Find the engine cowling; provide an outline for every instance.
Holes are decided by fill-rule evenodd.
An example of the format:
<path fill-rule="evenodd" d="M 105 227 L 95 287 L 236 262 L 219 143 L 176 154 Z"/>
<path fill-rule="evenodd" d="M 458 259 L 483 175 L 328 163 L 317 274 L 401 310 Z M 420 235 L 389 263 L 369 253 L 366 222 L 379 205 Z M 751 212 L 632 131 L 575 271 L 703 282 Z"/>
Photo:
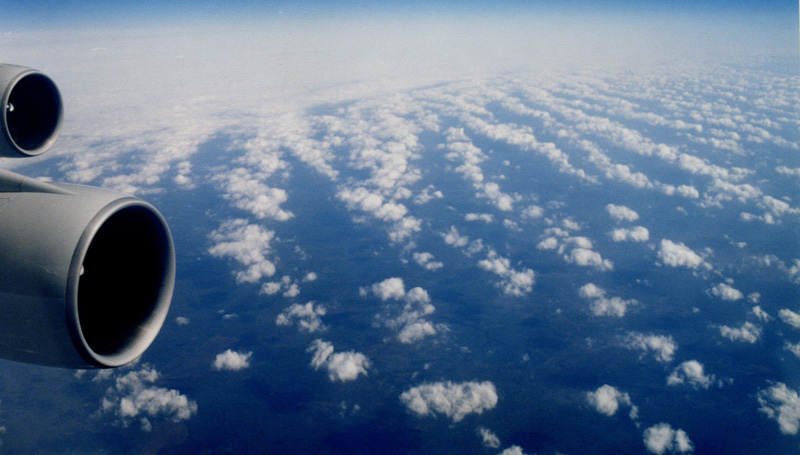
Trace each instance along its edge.
<path fill-rule="evenodd" d="M 48 150 L 54 143 L 60 130 L 63 111 L 61 97 L 56 85 L 51 79 L 36 70 L 14 65 L 0 64 L 0 90 L 2 90 L 1 117 L 4 140 L 0 142 L 0 157 L 23 157 L 40 155 Z"/>
<path fill-rule="evenodd" d="M 122 366 L 140 357 L 154 340 L 166 318 L 175 283 L 175 254 L 171 234 L 164 218 L 153 206 L 139 199 L 104 189 L 78 185 L 43 182 L 0 169 L 0 358 L 44 365 L 73 368 Z M 33 156 L 43 153 L 52 145 L 60 129 L 62 100 L 54 83 L 40 72 L 15 66 L 0 65 L 0 88 L 3 92 L 3 139 L 0 143 L 0 154 L 7 156 Z"/>

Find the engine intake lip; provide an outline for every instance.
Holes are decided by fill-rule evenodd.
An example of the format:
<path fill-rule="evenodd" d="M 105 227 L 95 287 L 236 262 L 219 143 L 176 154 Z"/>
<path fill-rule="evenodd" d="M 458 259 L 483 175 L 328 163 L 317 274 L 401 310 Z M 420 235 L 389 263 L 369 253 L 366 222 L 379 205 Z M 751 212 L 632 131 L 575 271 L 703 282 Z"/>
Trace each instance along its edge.
<path fill-rule="evenodd" d="M 55 83 L 45 75 L 35 70 L 29 70 L 22 73 L 7 85 L 0 107 L 0 115 L 3 121 L 3 131 L 9 143 L 20 156 L 37 156 L 47 151 L 56 140 L 61 127 L 63 111 L 62 99 Z"/>
<path fill-rule="evenodd" d="M 136 198 L 126 197 L 108 204 L 92 219 L 81 236 L 72 259 L 67 284 L 66 303 L 67 319 L 74 345 L 87 362 L 95 367 L 106 368 L 122 366 L 140 357 L 156 337 L 167 315 L 175 280 L 175 258 L 173 242 L 166 221 L 154 207 Z"/>

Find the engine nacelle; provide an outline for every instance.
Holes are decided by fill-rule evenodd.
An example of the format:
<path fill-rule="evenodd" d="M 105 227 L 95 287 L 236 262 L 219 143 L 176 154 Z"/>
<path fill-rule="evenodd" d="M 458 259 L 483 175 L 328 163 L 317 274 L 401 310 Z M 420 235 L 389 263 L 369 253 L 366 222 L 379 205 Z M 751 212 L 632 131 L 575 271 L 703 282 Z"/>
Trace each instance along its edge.
<path fill-rule="evenodd" d="M 175 256 L 172 238 L 165 219 L 153 206 L 139 199 L 103 189 L 77 185 L 43 182 L 0 169 L 0 358 L 44 365 L 73 368 L 122 366 L 140 357 L 155 338 L 166 318 L 175 283 Z M 43 153 L 52 145 L 59 131 L 61 118 L 61 98 L 51 80 L 35 70 L 0 64 L 0 79 L 2 94 L 3 139 L 0 143 L 0 156 L 33 156 Z"/>
<path fill-rule="evenodd" d="M 60 129 L 63 109 L 59 91 L 51 79 L 36 70 L 20 66 L 0 64 L 0 89 L 2 96 L 0 102 L 3 138 L 0 142 L 0 157 L 23 157 L 40 155 L 48 150 L 56 140 Z"/>

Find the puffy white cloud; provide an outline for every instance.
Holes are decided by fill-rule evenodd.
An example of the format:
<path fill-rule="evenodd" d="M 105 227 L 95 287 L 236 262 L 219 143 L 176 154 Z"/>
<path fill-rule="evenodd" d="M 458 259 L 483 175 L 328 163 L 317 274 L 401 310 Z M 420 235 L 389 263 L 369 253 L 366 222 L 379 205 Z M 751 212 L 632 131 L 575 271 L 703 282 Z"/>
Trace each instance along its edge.
<path fill-rule="evenodd" d="M 611 235 L 613 240 L 616 242 L 626 241 L 645 242 L 649 240 L 649 233 L 648 229 L 641 226 L 637 226 L 630 229 L 622 228 L 613 230 Z"/>
<path fill-rule="evenodd" d="M 440 330 L 446 330 L 446 325 L 440 324 L 435 325 L 425 318 L 435 312 L 435 308 L 430 302 L 430 298 L 427 292 L 420 287 L 413 288 L 406 293 L 404 288 L 404 284 L 401 278 L 391 278 L 372 285 L 371 289 L 374 294 L 383 300 L 404 300 L 404 304 L 400 310 L 393 305 L 386 305 L 383 314 L 376 315 L 376 322 L 397 331 L 397 337 L 400 342 L 406 344 L 418 341 L 428 336 L 436 335 Z"/>
<path fill-rule="evenodd" d="M 626 221 L 632 222 L 637 220 L 639 216 L 635 211 L 625 206 L 620 206 L 612 204 L 607 204 L 606 209 L 611 218 L 617 221 L 617 222 Z"/>
<path fill-rule="evenodd" d="M 499 276 L 504 279 L 499 284 L 505 294 L 515 296 L 522 296 L 530 292 L 535 282 L 535 272 L 528 268 L 517 270 L 511 267 L 509 259 L 503 257 L 498 254 L 494 250 L 490 249 L 487 255 L 487 258 L 478 262 L 478 266 Z"/>
<path fill-rule="evenodd" d="M 589 403 L 598 412 L 607 416 L 611 416 L 615 415 L 620 406 L 626 406 L 631 408 L 629 414 L 630 418 L 634 420 L 638 419 L 638 409 L 631 401 L 629 394 L 620 391 L 614 387 L 609 385 L 603 385 L 596 390 L 587 392 L 586 396 Z"/>
<path fill-rule="evenodd" d="M 670 240 L 662 239 L 658 256 L 667 266 L 677 267 L 681 266 L 694 269 L 704 264 L 703 259 L 688 247 L 681 243 L 674 243 Z"/>
<path fill-rule="evenodd" d="M 309 272 L 304 276 L 303 281 L 306 282 L 311 282 L 316 281 L 318 277 L 316 273 L 314 272 Z"/>
<path fill-rule="evenodd" d="M 443 267 L 443 262 L 434 261 L 434 255 L 430 253 L 426 252 L 417 253 L 413 253 L 413 258 L 416 263 L 421 266 L 428 270 L 437 270 Z"/>
<path fill-rule="evenodd" d="M 677 367 L 673 371 L 667 378 L 667 385 L 674 386 L 686 383 L 693 386 L 695 389 L 700 388 L 707 389 L 715 382 L 715 375 L 706 375 L 702 364 L 695 360 L 690 360 L 682 363 Z"/>
<path fill-rule="evenodd" d="M 500 441 L 496 434 L 495 434 L 487 428 L 483 427 L 478 427 L 477 431 L 482 441 L 484 447 L 496 449 L 500 447 Z"/>
<path fill-rule="evenodd" d="M 584 298 L 591 300 L 590 309 L 595 316 L 610 316 L 623 317 L 629 306 L 640 303 L 634 299 L 628 300 L 624 300 L 619 297 L 615 297 L 609 298 L 605 297 L 605 291 L 592 283 L 588 283 L 579 289 L 579 295 Z"/>
<path fill-rule="evenodd" d="M 535 205 L 531 205 L 524 209 L 520 214 L 522 218 L 527 219 L 536 219 L 542 217 L 544 213 L 544 209 L 542 207 Z"/>
<path fill-rule="evenodd" d="M 785 341 L 784 345 L 784 349 L 790 352 L 796 356 L 796 357 L 800 358 L 800 342 L 793 344 Z"/>
<path fill-rule="evenodd" d="M 445 234 L 443 235 L 445 243 L 452 246 L 457 247 L 462 247 L 466 246 L 469 241 L 469 238 L 465 236 L 461 236 L 455 226 L 451 226 L 450 230 Z"/>
<path fill-rule="evenodd" d="M 187 318 L 182 316 L 179 316 L 175 318 L 175 322 L 179 325 L 188 325 L 190 322 L 191 321 Z"/>
<path fill-rule="evenodd" d="M 313 356 L 310 364 L 315 370 L 323 369 L 327 370 L 329 378 L 332 382 L 339 381 L 344 382 L 356 380 L 360 374 L 367 375 L 367 369 L 371 367 L 371 363 L 367 357 L 361 353 L 351 351 L 335 353 L 333 345 L 331 343 L 316 339 L 309 348 L 307 352 L 313 352 Z"/>
<path fill-rule="evenodd" d="M 469 414 L 474 413 L 480 414 L 487 410 L 493 409 L 497 405 L 498 397 L 494 384 L 488 381 L 480 382 L 469 382 L 455 383 L 449 381 L 445 382 L 426 383 L 403 392 L 400 396 L 400 400 L 412 412 L 418 416 L 422 417 L 439 413 L 451 418 L 453 422 L 459 422 Z"/>
<path fill-rule="evenodd" d="M 513 445 L 503 450 L 499 455 L 525 455 L 525 453 L 521 447 L 516 445 Z"/>
<path fill-rule="evenodd" d="M 771 320 L 773 318 L 758 305 L 756 305 L 751 309 L 750 313 L 751 313 L 763 322 L 767 322 Z"/>
<path fill-rule="evenodd" d="M 627 348 L 641 350 L 647 352 L 651 352 L 656 360 L 660 362 L 671 362 L 678 347 L 671 336 L 655 335 L 651 334 L 647 335 L 635 332 L 629 332 L 623 340 L 623 345 Z"/>
<path fill-rule="evenodd" d="M 414 199 L 415 204 L 421 205 L 425 204 L 434 199 L 440 199 L 444 197 L 442 192 L 435 189 L 431 184 L 430 186 L 422 190 Z"/>
<path fill-rule="evenodd" d="M 788 309 L 781 309 L 779 312 L 779 316 L 782 321 L 787 324 L 797 329 L 800 329 L 800 314 L 797 313 Z"/>
<path fill-rule="evenodd" d="M 252 356 L 253 352 L 237 352 L 229 349 L 217 355 L 212 365 L 215 370 L 220 371 L 224 370 L 233 371 L 237 371 L 248 368 L 250 365 L 249 361 Z"/>
<path fill-rule="evenodd" d="M 713 287 L 712 290 L 713 295 L 725 300 L 731 301 L 735 301 L 743 298 L 744 296 L 740 291 L 736 289 L 725 283 L 720 283 Z"/>
<path fill-rule="evenodd" d="M 572 250 L 569 255 L 565 255 L 564 258 L 567 262 L 576 264 L 582 266 L 589 266 L 597 268 L 598 270 L 605 271 L 613 270 L 613 263 L 607 259 L 603 259 L 599 253 L 589 249 L 579 247 Z"/>
<path fill-rule="evenodd" d="M 394 278 L 390 278 L 378 283 L 373 284 L 371 288 L 374 294 L 383 300 L 394 299 L 399 299 L 405 297 L 405 290 L 403 280 L 395 276 Z"/>
<path fill-rule="evenodd" d="M 267 177 L 262 173 L 253 173 L 249 170 L 244 168 L 238 168 L 226 173 L 218 174 L 212 179 L 220 184 L 225 198 L 231 200 L 235 207 L 248 211 L 260 219 L 270 218 L 279 221 L 285 221 L 293 218 L 293 213 L 281 210 L 280 205 L 288 200 L 288 196 L 285 190 L 269 187 L 261 181 Z"/>
<path fill-rule="evenodd" d="M 320 305 L 315 305 L 315 302 L 311 301 L 303 305 L 297 304 L 293 304 L 276 317 L 276 325 L 283 326 L 293 325 L 294 321 L 298 321 L 299 328 L 309 333 L 326 330 L 320 317 L 326 315 L 326 310 L 324 306 Z"/>
<path fill-rule="evenodd" d="M 727 326 L 720 326 L 719 329 L 721 335 L 733 341 L 738 341 L 750 343 L 754 343 L 759 340 L 762 332 L 761 328 L 749 322 L 745 322 L 740 328 L 734 328 Z"/>
<path fill-rule="evenodd" d="M 233 219 L 225 222 L 216 230 L 211 233 L 208 237 L 216 244 L 207 251 L 214 257 L 230 257 L 247 268 L 235 273 L 237 283 L 253 283 L 258 281 L 263 277 L 269 277 L 275 274 L 275 265 L 266 257 L 271 251 L 270 243 L 274 237 L 274 232 L 265 229 L 257 225 L 249 225 L 245 219 Z"/>
<path fill-rule="evenodd" d="M 649 451 L 658 455 L 666 453 L 688 453 L 693 451 L 694 447 L 687 434 L 682 429 L 674 430 L 668 423 L 660 423 L 646 429 L 643 434 L 645 447 Z"/>
<path fill-rule="evenodd" d="M 283 291 L 282 295 L 285 297 L 290 298 L 296 297 L 300 293 L 300 289 L 296 282 L 292 282 L 292 280 L 287 274 L 278 281 L 272 281 L 263 284 L 260 290 L 261 294 L 274 295 L 282 291 Z"/>
<path fill-rule="evenodd" d="M 148 432 L 152 427 L 150 419 L 162 416 L 176 422 L 190 419 L 197 411 L 198 407 L 196 402 L 192 401 L 175 389 L 168 389 L 151 385 L 160 378 L 160 374 L 152 367 L 144 364 L 140 369 L 131 371 L 115 378 L 113 386 L 108 388 L 103 398 L 99 414 L 112 412 L 123 426 L 128 426 L 133 419 L 138 418 L 143 430 Z M 92 380 L 97 381 L 106 380 L 114 376 L 110 369 L 108 373 L 101 372 Z"/>
<path fill-rule="evenodd" d="M 493 215 L 486 213 L 468 213 L 464 216 L 466 221 L 481 221 L 487 223 L 491 223 L 494 219 Z"/>
<path fill-rule="evenodd" d="M 537 249 L 544 250 L 552 250 L 558 248 L 558 239 L 555 237 L 548 237 L 540 241 L 537 245 Z"/>
<path fill-rule="evenodd" d="M 778 423 L 780 431 L 784 434 L 789 435 L 797 435 L 800 428 L 800 396 L 797 391 L 791 389 L 784 383 L 778 382 L 765 389 L 758 392 L 758 399 L 760 406 L 759 410 Z"/>

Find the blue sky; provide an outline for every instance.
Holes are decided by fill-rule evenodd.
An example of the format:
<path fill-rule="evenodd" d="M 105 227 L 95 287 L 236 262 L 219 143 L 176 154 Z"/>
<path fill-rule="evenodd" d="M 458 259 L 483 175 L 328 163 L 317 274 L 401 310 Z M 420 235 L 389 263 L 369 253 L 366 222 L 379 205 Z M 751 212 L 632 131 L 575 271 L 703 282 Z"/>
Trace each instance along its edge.
<path fill-rule="evenodd" d="M 573 14 L 580 13 L 636 14 L 649 13 L 660 15 L 678 13 L 745 16 L 752 18 L 756 15 L 797 21 L 798 3 L 791 1 L 734 1 L 712 0 L 645 1 L 613 0 L 589 1 L 585 0 L 563 1 L 507 1 L 503 2 L 455 1 L 440 2 L 408 1 L 374 2 L 361 0 L 298 2 L 289 1 L 217 0 L 195 2 L 190 0 L 146 1 L 137 2 L 99 1 L 95 2 L 38 0 L 32 1 L 11 0 L 3 2 L 3 17 L 0 22 L 5 30 L 70 26 L 79 24 L 108 26 L 120 24 L 160 22 L 191 22 L 199 20 L 217 21 L 226 18 L 231 19 L 291 16 L 340 15 L 347 16 L 388 14 L 393 15 L 420 15 L 465 13 L 510 12 Z"/>

